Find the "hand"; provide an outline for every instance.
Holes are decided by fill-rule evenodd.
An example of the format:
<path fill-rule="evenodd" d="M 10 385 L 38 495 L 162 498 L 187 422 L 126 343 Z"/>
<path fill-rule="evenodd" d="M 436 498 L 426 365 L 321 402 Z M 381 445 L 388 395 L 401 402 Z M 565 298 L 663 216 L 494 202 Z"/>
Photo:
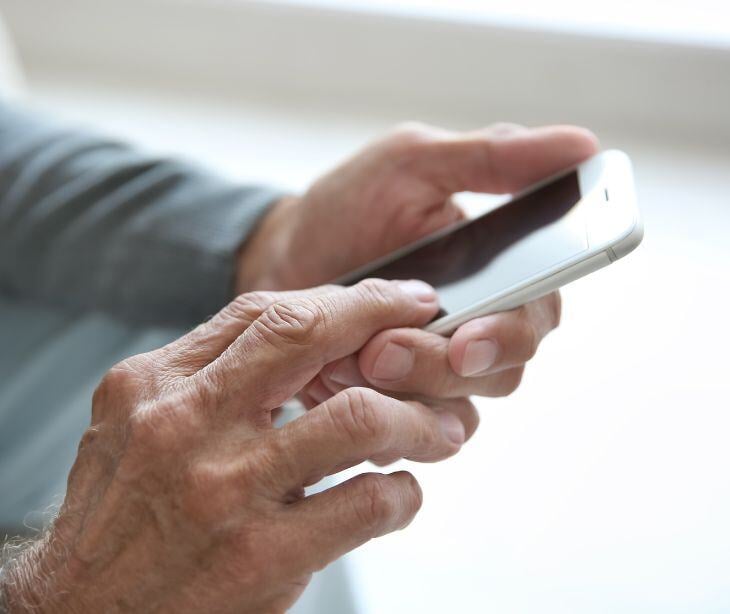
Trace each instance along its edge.
<path fill-rule="evenodd" d="M 302 197 L 283 199 L 265 219 L 259 231 L 242 252 L 238 283 L 238 292 L 254 289 L 276 290 L 305 288 L 329 282 L 356 268 L 462 218 L 464 214 L 451 198 L 454 193 L 468 191 L 502 194 L 519 191 L 535 182 L 583 160 L 597 151 L 597 139 L 588 130 L 571 126 L 557 126 L 529 129 L 511 124 L 499 124 L 474 132 L 459 133 L 415 123 L 409 123 L 395 129 L 316 181 Z"/>
<path fill-rule="evenodd" d="M 452 399 L 474 395 L 494 397 L 507 396 L 516 390 L 521 382 L 526 364 L 536 353 L 540 343 L 560 322 L 561 305 L 560 294 L 556 292 L 516 309 L 472 320 L 459 328 L 450 339 L 415 328 L 402 328 L 383 331 L 370 340 L 359 353 L 330 363 L 307 386 L 300 397 L 306 407 L 313 407 L 349 386 L 369 386 L 382 391 L 408 394 L 411 398 Z"/>
<path fill-rule="evenodd" d="M 82 439 L 62 509 L 49 535 L 8 569 L 4 587 L 11 611 L 94 612 L 149 611 L 282 612 L 296 600 L 313 572 L 366 541 L 408 525 L 421 504 L 421 490 L 410 473 L 364 474 L 321 493 L 305 497 L 303 487 L 369 458 L 384 463 L 403 457 L 432 462 L 454 454 L 476 426 L 475 409 L 465 400 L 428 405 L 396 400 L 369 389 L 349 388 L 283 428 L 272 430 L 271 411 L 300 390 L 325 365 L 351 354 L 382 329 L 424 325 L 438 310 L 435 291 L 421 282 L 388 282 L 369 280 L 349 289 L 321 288 L 299 294 L 256 293 L 239 297 L 210 321 L 162 349 L 124 361 L 108 373 L 94 395 L 91 426 Z"/>
<path fill-rule="evenodd" d="M 496 193 L 515 192 L 597 152 L 597 139 L 587 130 L 566 125 L 531 129 L 503 124 L 467 133 L 457 133 L 418 124 L 407 124 L 373 144 L 314 183 L 303 197 L 284 200 L 264 222 L 260 234 L 242 256 L 249 258 L 242 279 L 256 279 L 257 287 L 294 288 L 323 283 L 463 217 L 451 198 L 453 193 L 465 190 Z M 521 381 L 525 362 L 533 356 L 543 337 L 560 323 L 560 297 L 556 293 L 514 311 L 481 318 L 463 325 L 449 340 L 413 329 L 388 331 L 373 339 L 357 356 L 331 365 L 309 385 L 303 401 L 312 407 L 348 385 L 370 385 L 380 389 L 449 398 L 473 394 L 499 396 L 511 393 Z"/>

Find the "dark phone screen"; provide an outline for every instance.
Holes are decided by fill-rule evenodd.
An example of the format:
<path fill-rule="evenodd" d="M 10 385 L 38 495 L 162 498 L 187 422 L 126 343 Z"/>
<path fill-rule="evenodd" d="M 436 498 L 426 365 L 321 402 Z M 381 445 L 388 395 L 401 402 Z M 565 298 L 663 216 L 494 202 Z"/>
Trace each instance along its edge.
<path fill-rule="evenodd" d="M 367 277 L 390 279 L 422 279 L 438 289 L 443 310 L 447 313 L 458 311 L 492 296 L 573 256 L 588 248 L 585 223 L 578 204 L 581 198 L 577 172 L 572 172 L 529 193 L 506 203 L 445 235 L 414 248 L 394 260 L 365 272 L 359 271 L 357 277 L 347 281 L 354 283 Z"/>

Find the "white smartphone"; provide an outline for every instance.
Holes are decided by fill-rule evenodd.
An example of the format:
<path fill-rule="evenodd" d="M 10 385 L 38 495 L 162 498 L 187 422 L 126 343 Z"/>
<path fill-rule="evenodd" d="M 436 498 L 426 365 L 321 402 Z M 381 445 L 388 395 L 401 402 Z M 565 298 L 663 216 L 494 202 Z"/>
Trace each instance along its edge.
<path fill-rule="evenodd" d="M 340 283 L 351 284 L 368 277 L 391 279 L 422 279 L 437 289 L 443 311 L 424 329 L 444 335 L 452 334 L 461 324 L 477 317 L 514 308 L 545 295 L 630 253 L 641 242 L 643 231 L 637 206 L 630 159 L 622 151 L 611 150 L 599 154 L 577 166 L 538 183 L 487 213 L 446 228 L 360 268 L 341 279 Z"/>

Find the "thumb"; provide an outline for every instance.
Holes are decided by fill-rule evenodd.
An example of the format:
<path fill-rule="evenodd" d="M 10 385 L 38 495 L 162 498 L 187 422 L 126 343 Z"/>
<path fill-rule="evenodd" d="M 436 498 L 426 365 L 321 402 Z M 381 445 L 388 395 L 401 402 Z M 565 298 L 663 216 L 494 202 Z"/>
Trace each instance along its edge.
<path fill-rule="evenodd" d="M 452 132 L 429 126 L 417 124 L 401 130 L 400 138 L 410 150 L 410 168 L 441 190 L 444 198 L 456 192 L 467 191 L 494 193 L 507 193 L 519 191 L 533 183 L 583 161 L 598 151 L 598 139 L 589 130 L 574 126 L 557 125 L 530 129 L 514 124 L 498 124 L 482 129 L 464 133 Z"/>

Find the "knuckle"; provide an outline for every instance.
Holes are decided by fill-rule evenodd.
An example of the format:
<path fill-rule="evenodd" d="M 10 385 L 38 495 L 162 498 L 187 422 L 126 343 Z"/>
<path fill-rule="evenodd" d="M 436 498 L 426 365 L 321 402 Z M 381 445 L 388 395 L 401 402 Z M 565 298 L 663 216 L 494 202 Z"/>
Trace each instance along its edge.
<path fill-rule="evenodd" d="M 225 307 L 220 313 L 222 319 L 229 319 L 237 321 L 251 322 L 258 318 L 266 308 L 275 301 L 275 293 L 258 291 L 243 294 L 238 296 Z"/>
<path fill-rule="evenodd" d="M 389 310 L 395 307 L 397 300 L 395 291 L 392 283 L 383 279 L 373 278 L 368 278 L 358 283 L 355 287 L 360 297 L 369 304 L 377 308 L 385 310 Z"/>
<path fill-rule="evenodd" d="M 273 343 L 282 342 L 288 345 L 309 345 L 320 328 L 325 325 L 326 320 L 321 303 L 313 300 L 295 299 L 287 301 L 276 302 L 268 306 L 254 323 L 258 331 L 264 338 Z"/>
<path fill-rule="evenodd" d="M 337 395 L 340 404 L 331 403 L 326 405 L 330 410 L 330 417 L 336 428 L 347 435 L 351 440 L 356 442 L 385 440 L 389 434 L 391 426 L 387 412 L 383 412 L 380 405 L 381 395 L 370 388 L 350 388 Z"/>
<path fill-rule="evenodd" d="M 133 403 L 138 396 L 150 382 L 145 376 L 141 363 L 137 364 L 140 357 L 135 357 L 125 360 L 112 367 L 103 377 L 93 393 L 92 400 L 92 424 L 110 416 L 110 412 L 120 412 Z"/>
<path fill-rule="evenodd" d="M 94 395 L 94 400 L 100 400 L 127 394 L 135 385 L 139 377 L 135 375 L 135 371 L 131 367 L 131 360 L 125 360 L 112 367 L 103 377 L 96 389 Z"/>
<path fill-rule="evenodd" d="M 379 533 L 379 529 L 389 521 L 397 512 L 393 499 L 388 496 L 388 492 L 381 477 L 377 475 L 366 475 L 361 478 L 360 491 L 358 499 L 355 503 L 356 510 L 363 526 L 369 535 L 375 535 Z"/>

